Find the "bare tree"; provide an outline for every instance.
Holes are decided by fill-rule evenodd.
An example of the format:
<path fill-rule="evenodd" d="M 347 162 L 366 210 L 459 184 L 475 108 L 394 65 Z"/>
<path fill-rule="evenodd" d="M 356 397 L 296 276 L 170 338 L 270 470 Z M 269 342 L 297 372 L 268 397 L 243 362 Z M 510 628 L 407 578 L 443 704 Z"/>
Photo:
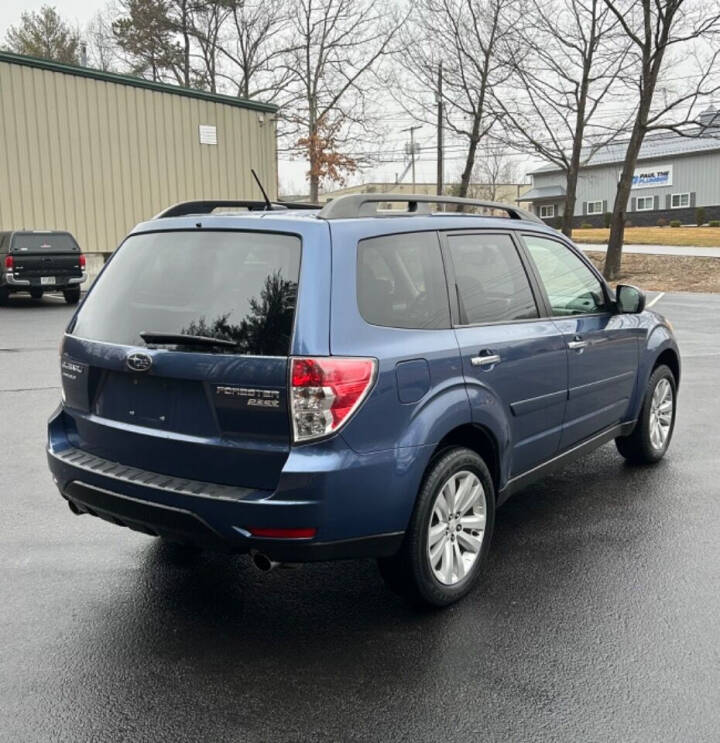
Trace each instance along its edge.
<path fill-rule="evenodd" d="M 382 0 L 297 0 L 292 14 L 290 48 L 284 68 L 293 75 L 288 90 L 288 112 L 284 117 L 286 132 L 294 151 L 302 153 L 309 163 L 310 199 L 316 202 L 322 178 L 342 182 L 343 174 L 354 171 L 356 163 L 350 152 L 343 151 L 356 145 L 367 131 L 372 119 L 370 109 L 374 103 L 372 77 L 381 59 L 392 52 L 399 25 L 389 14 Z"/>
<path fill-rule="evenodd" d="M 507 150 L 499 142 L 485 142 L 480 148 L 476 160 L 467 194 L 469 197 L 494 201 L 500 201 L 504 191 L 501 187 L 516 183 L 518 176 L 517 164 L 512 160 Z"/>
<path fill-rule="evenodd" d="M 636 112 L 615 199 L 604 271 L 606 278 L 614 280 L 620 269 L 627 207 L 640 149 L 647 134 L 655 130 L 673 130 L 683 135 L 701 131 L 699 127 L 689 129 L 688 124 L 695 123 L 697 107 L 720 90 L 717 65 L 720 57 L 720 8 L 717 2 L 706 3 L 699 0 L 605 0 L 606 5 L 616 18 L 631 43 L 637 63 L 637 77 L 634 84 Z M 665 67 L 682 57 L 686 70 L 692 61 L 696 70 L 695 74 L 686 76 L 680 89 L 673 90 L 672 85 L 664 85 L 662 100 L 657 100 L 658 84 L 662 84 Z"/>
<path fill-rule="evenodd" d="M 479 145 L 495 125 L 496 116 L 489 104 L 491 88 L 503 84 L 509 73 L 508 65 L 499 57 L 498 50 L 503 41 L 509 44 L 509 19 L 518 0 L 418 0 L 414 3 L 412 19 L 404 34 L 403 54 L 400 59 L 414 85 L 400 87 L 404 107 L 413 116 L 434 126 L 436 122 L 436 100 L 442 98 L 445 128 L 466 146 L 463 169 L 456 191 L 459 196 L 467 196 Z M 441 61 L 443 72 L 442 93 L 438 84 L 438 69 Z"/>
<path fill-rule="evenodd" d="M 193 5 L 192 12 L 188 17 L 189 26 L 188 34 L 192 34 L 199 48 L 199 55 L 201 62 L 201 67 L 197 74 L 199 86 L 213 93 L 217 92 L 218 77 L 218 64 L 220 56 L 220 40 L 223 27 L 231 12 L 227 0 L 201 0 Z M 179 4 L 185 4 L 188 0 L 174 0 Z"/>
<path fill-rule="evenodd" d="M 293 74 L 282 66 L 282 58 L 287 52 L 287 37 L 290 21 L 287 3 L 283 0 L 230 0 L 230 15 L 227 22 L 229 28 L 222 38 L 219 49 L 226 61 L 230 63 L 230 69 L 226 72 L 220 72 L 219 76 L 236 86 L 237 95 L 246 99 L 259 98 L 270 102 L 283 93 Z"/>
<path fill-rule="evenodd" d="M 108 6 L 105 10 L 97 12 L 91 19 L 85 29 L 83 36 L 87 43 L 88 51 L 88 63 L 91 67 L 105 71 L 113 71 L 118 63 L 118 51 L 113 32 L 111 18 L 118 14 L 115 8 Z"/>
<path fill-rule="evenodd" d="M 539 155 L 559 168 L 566 176 L 566 186 L 562 231 L 570 237 L 572 231 L 579 169 L 603 146 L 616 137 L 626 127 L 627 115 L 612 122 L 601 120 L 602 106 L 614 89 L 627 62 L 627 44 L 617 32 L 618 21 L 601 0 L 532 0 L 514 24 L 514 46 L 504 52 L 513 71 L 507 85 L 493 90 L 493 105 L 501 116 L 506 141 L 523 151 Z"/>

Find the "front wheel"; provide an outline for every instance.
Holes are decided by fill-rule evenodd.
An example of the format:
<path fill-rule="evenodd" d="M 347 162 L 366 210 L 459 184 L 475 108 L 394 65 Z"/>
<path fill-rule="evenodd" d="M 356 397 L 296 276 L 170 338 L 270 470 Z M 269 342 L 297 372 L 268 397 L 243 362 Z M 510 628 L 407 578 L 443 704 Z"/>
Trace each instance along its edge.
<path fill-rule="evenodd" d="M 435 606 L 446 606 L 465 596 L 477 581 L 488 554 L 494 521 L 495 497 L 493 482 L 486 464 L 478 454 L 468 449 L 458 447 L 445 452 L 433 463 L 426 474 L 417 499 L 416 506 L 401 549 L 397 555 L 379 560 L 380 571 L 391 589 L 427 604 Z"/>
<path fill-rule="evenodd" d="M 667 366 L 662 365 L 654 370 L 649 380 L 640 416 L 633 432 L 628 437 L 620 437 L 615 440 L 618 451 L 630 462 L 642 464 L 649 464 L 657 462 L 665 455 L 670 443 L 675 425 L 677 388 L 675 378 L 672 372 Z"/>

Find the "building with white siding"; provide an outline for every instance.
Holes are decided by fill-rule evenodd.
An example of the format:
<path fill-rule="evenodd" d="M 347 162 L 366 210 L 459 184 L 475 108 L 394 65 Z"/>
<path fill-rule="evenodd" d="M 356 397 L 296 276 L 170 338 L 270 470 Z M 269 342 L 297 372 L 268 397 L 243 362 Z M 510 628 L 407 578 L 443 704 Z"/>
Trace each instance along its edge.
<path fill-rule="evenodd" d="M 697 217 L 697 207 L 703 207 L 706 220 L 720 219 L 720 113 L 712 106 L 699 116 L 700 125 L 688 128 L 684 135 L 671 131 L 647 136 L 642 146 L 635 173 L 634 184 L 627 210 L 627 218 L 633 225 L 656 225 L 659 219 L 668 220 L 677 219 L 687 224 L 695 224 Z M 600 226 L 605 222 L 605 213 L 612 210 L 628 141 L 618 141 L 599 149 L 579 171 L 574 219 L 575 226 L 585 223 Z M 550 224 L 556 225 L 563 214 L 566 180 L 564 173 L 551 164 L 531 172 L 533 188 L 521 197 L 524 202 L 531 202 L 533 211 Z"/>

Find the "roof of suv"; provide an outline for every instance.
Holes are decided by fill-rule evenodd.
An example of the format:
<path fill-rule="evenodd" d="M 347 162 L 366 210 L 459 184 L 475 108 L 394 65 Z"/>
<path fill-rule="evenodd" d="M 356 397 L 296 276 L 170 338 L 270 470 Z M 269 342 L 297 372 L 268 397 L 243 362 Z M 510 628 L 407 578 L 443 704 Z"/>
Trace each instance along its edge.
<path fill-rule="evenodd" d="M 299 221 L 309 227 L 312 222 L 317 225 L 338 222 L 369 225 L 382 223 L 384 229 L 390 232 L 420 231 L 438 229 L 438 219 L 460 229 L 483 227 L 502 230 L 524 228 L 545 231 L 551 233 L 556 232 L 535 215 L 511 204 L 438 196 L 385 194 L 353 194 L 340 197 L 322 207 L 316 205 L 257 201 L 205 201 L 183 202 L 168 208 L 149 221 L 137 225 L 133 232 L 157 231 L 160 220 L 166 229 L 195 229 L 200 228 L 229 229 L 246 228 L 258 220 L 264 220 L 263 229 L 280 229 L 292 222 L 296 229 Z M 464 209 L 471 207 L 493 212 L 504 211 L 508 216 L 493 214 L 475 214 L 465 211 L 456 211 L 459 207 Z M 381 208 L 390 202 L 407 204 L 407 210 Z M 431 211 L 430 204 L 454 207 L 452 211 Z"/>

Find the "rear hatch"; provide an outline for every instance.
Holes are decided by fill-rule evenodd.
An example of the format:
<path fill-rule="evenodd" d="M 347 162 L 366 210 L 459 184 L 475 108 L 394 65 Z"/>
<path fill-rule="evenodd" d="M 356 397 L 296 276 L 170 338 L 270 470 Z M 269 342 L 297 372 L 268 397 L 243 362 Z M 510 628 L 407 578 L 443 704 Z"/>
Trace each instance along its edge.
<path fill-rule="evenodd" d="M 68 278 L 79 277 L 83 274 L 80 262 L 81 250 L 72 235 L 66 232 L 17 232 L 12 235 L 9 254 L 13 260 L 13 274 L 16 279 L 30 280 L 32 285 L 46 286 L 50 287 L 57 284 L 66 284 Z"/>
<path fill-rule="evenodd" d="M 196 230 L 143 233 L 128 237 L 99 277 L 64 339 L 62 362 L 62 378 L 73 443 L 80 448 L 113 461 L 172 476 L 263 489 L 274 489 L 290 448 L 290 426 L 287 405 L 288 358 L 295 313 L 301 249 L 299 236 L 266 232 Z"/>

